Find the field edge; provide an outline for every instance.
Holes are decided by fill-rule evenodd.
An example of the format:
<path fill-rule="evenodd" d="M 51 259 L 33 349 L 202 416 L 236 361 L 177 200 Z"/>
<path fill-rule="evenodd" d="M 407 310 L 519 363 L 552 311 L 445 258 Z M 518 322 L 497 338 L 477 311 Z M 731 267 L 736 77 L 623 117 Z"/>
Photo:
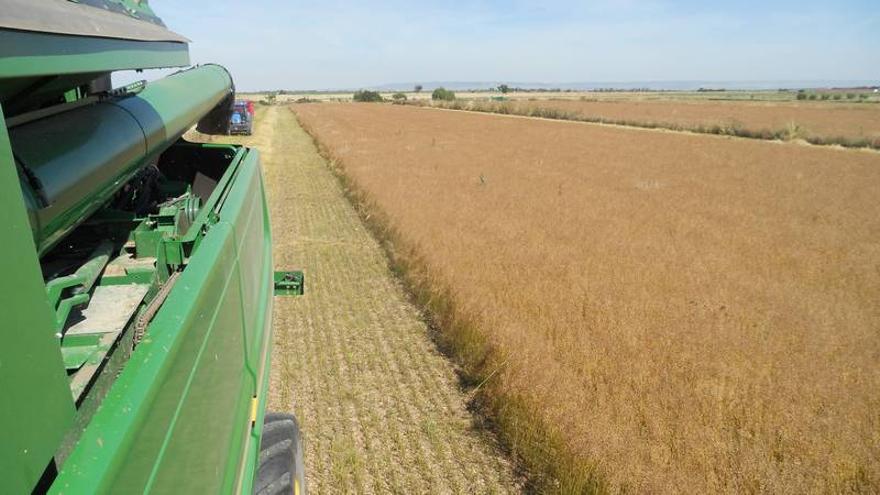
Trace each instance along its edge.
<path fill-rule="evenodd" d="M 479 113 L 563 121 L 641 129 L 696 134 L 786 143 L 795 142 L 815 146 L 876 152 L 880 152 L 880 138 L 853 138 L 842 136 L 803 135 L 803 130 L 797 125 L 776 129 L 753 128 L 739 125 L 701 124 L 688 125 L 662 121 L 610 118 L 548 107 L 520 108 L 495 102 L 470 101 L 464 100 L 429 102 L 419 100 L 402 104 L 423 108 Z"/>
<path fill-rule="evenodd" d="M 399 280 L 415 306 L 423 315 L 431 330 L 431 337 L 441 353 L 451 359 L 457 367 L 465 391 L 470 397 L 470 408 L 498 439 L 500 444 L 512 458 L 516 467 L 527 479 L 526 491 L 537 493 L 578 493 L 599 494 L 608 492 L 607 485 L 595 464 L 574 454 L 566 445 L 560 433 L 540 417 L 537 407 L 521 397 L 506 393 L 493 376 L 508 363 L 504 351 L 492 345 L 480 331 L 475 319 L 462 313 L 456 308 L 451 289 L 434 283 L 426 264 L 415 248 L 407 245 L 402 236 L 391 224 L 389 217 L 345 171 L 345 164 L 326 147 L 310 127 L 300 120 L 293 108 L 287 107 L 301 127 L 310 137 L 329 170 L 339 182 L 347 199 L 364 225 L 381 246 L 391 271 Z"/>

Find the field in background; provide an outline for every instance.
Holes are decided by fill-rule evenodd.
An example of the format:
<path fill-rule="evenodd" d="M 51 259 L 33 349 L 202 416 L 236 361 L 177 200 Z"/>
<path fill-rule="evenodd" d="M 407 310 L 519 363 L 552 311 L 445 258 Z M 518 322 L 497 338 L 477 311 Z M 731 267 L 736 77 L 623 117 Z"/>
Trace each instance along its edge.
<path fill-rule="evenodd" d="M 540 101 L 544 100 L 571 101 L 587 100 L 592 101 L 694 101 L 792 102 L 797 101 L 797 91 L 764 90 L 758 91 L 733 90 L 727 91 L 514 91 L 504 94 L 496 90 L 480 90 L 454 91 L 459 99 L 473 100 L 489 100 L 493 98 L 503 98 L 516 101 Z M 350 102 L 354 91 L 287 91 L 276 96 L 279 103 L 288 103 L 300 100 Z M 818 97 L 828 95 L 829 100 L 814 102 L 829 105 L 846 104 L 846 93 L 853 93 L 865 98 L 865 103 L 880 103 L 880 93 L 874 93 L 869 90 L 853 90 L 809 90 L 808 94 L 814 94 Z M 424 90 L 417 93 L 412 90 L 403 91 L 409 100 L 427 101 L 431 99 L 432 90 Z M 261 100 L 266 93 L 240 93 L 239 97 Z M 380 91 L 381 95 L 387 100 L 391 100 L 395 91 Z M 832 100 L 837 93 L 842 100 Z"/>
<path fill-rule="evenodd" d="M 511 92 L 503 95 L 497 91 L 475 91 L 457 92 L 455 101 L 431 101 L 431 91 L 405 92 L 403 102 L 459 110 L 466 110 L 526 116 L 694 132 L 771 140 L 802 140 L 813 144 L 880 149 L 880 95 L 868 90 L 811 90 L 802 94 L 805 100 L 799 100 L 797 91 L 609 91 Z M 352 102 L 352 93 L 308 92 L 279 94 L 274 97 L 277 103 L 303 103 Z M 393 92 L 385 92 L 380 95 L 387 101 L 395 101 Z M 266 94 L 241 95 L 262 101 Z"/>
<path fill-rule="evenodd" d="M 662 100 L 628 101 L 570 101 L 554 100 L 524 101 L 520 100 L 507 102 L 484 101 L 437 103 L 439 107 L 449 107 L 489 112 L 551 117 L 562 119 L 596 121 L 654 127 L 701 131 L 722 134 L 789 139 L 803 138 L 820 142 L 865 142 L 880 148 L 880 105 L 852 103 L 848 104 L 819 102 L 684 101 Z"/>
<path fill-rule="evenodd" d="M 298 118 L 344 169 L 369 214 L 369 221 L 391 241 L 393 260 L 407 270 L 408 281 L 445 326 L 451 349 L 473 372 L 510 447 L 532 466 L 552 472 L 560 489 L 589 487 L 638 492 L 870 492 L 880 490 L 880 304 L 880 154 L 697 135 L 435 111 L 400 105 L 295 105 Z"/>

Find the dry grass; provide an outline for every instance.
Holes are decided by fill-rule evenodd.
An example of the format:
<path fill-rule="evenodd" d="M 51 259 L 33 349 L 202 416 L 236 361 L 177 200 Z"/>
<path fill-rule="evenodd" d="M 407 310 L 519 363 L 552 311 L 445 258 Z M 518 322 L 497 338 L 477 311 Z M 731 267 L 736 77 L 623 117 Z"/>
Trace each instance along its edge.
<path fill-rule="evenodd" d="M 297 298 L 275 297 L 274 334 L 269 409 L 296 413 L 304 433 L 306 471 L 310 494 L 366 493 L 517 493 L 521 483 L 489 434 L 467 408 L 468 396 L 462 392 L 453 366 L 436 349 L 426 324 L 390 271 L 382 249 L 364 227 L 308 135 L 297 126 L 294 116 L 284 107 L 258 107 L 255 136 L 211 138 L 221 142 L 237 141 L 259 148 L 270 203 L 275 264 L 278 269 L 302 268 L 306 275 L 306 295 Z"/>
<path fill-rule="evenodd" d="M 483 383 L 480 389 L 511 447 L 533 467 L 551 474 L 543 488 L 556 491 L 667 492 L 875 492 L 880 490 L 880 292 L 880 158 L 877 154 L 706 136 L 656 132 L 379 105 L 296 106 L 299 119 L 341 164 L 392 246 L 394 258 L 426 306 L 435 310 L 453 351 Z"/>
<path fill-rule="evenodd" d="M 863 147 L 880 149 L 880 105 L 794 102 L 670 101 L 567 101 L 547 100 L 498 102 L 482 100 L 462 101 L 430 103 L 440 108 L 528 116 L 562 120 L 571 120 L 649 128 L 658 128 L 771 140 L 791 140 L 802 139 L 813 144 L 834 145 L 857 148 Z M 426 102 L 410 102 L 421 105 Z"/>

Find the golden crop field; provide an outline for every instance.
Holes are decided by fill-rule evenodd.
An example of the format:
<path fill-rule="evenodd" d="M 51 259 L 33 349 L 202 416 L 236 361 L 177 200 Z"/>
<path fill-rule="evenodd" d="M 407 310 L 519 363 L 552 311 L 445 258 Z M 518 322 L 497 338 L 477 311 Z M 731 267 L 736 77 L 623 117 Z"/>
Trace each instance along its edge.
<path fill-rule="evenodd" d="M 321 104 L 294 106 L 297 117 L 341 169 L 356 198 L 420 300 L 434 311 L 452 353 L 480 380 L 478 388 L 506 443 L 550 489 L 648 493 L 734 493 L 877 492 L 880 484 L 880 154 L 783 143 L 375 104 Z"/>
<path fill-rule="evenodd" d="M 799 126 L 804 134 L 830 137 L 841 136 L 855 138 L 880 138 L 880 105 L 870 104 L 817 103 L 807 102 L 762 102 L 758 103 L 718 101 L 682 101 L 584 102 L 565 102 L 547 101 L 522 103 L 529 105 L 546 105 L 583 114 L 594 115 L 623 120 L 645 120 L 651 122 L 666 122 L 683 125 L 739 125 L 757 130 L 763 129 L 776 130 L 792 125 Z"/>
<path fill-rule="evenodd" d="M 809 102 L 777 101 L 712 101 L 688 99 L 641 100 L 634 97 L 627 99 L 586 101 L 548 99 L 514 100 L 503 102 L 481 100 L 446 102 L 434 102 L 435 106 L 448 108 L 572 120 L 579 120 L 645 127 L 653 127 L 756 138 L 793 140 L 802 139 L 818 144 L 842 144 L 850 146 L 880 148 L 880 105 L 872 103 Z"/>

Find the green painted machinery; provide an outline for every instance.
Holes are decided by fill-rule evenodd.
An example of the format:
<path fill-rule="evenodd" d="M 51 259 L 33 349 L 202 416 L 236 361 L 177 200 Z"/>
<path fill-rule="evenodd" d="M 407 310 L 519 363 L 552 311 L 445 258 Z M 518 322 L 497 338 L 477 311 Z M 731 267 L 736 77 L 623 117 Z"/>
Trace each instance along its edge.
<path fill-rule="evenodd" d="M 301 294 L 302 274 L 273 272 L 269 218 L 257 151 L 242 146 L 192 143 L 182 138 L 194 126 L 204 134 L 225 134 L 235 94 L 231 75 L 222 66 L 206 65 L 185 69 L 156 81 L 112 89 L 110 74 L 122 70 L 189 66 L 187 39 L 168 31 L 145 0 L 0 0 L 0 224 L 4 229 L 0 261 L 0 493 L 305 493 L 301 441 L 294 417 L 266 412 L 273 294 Z"/>

